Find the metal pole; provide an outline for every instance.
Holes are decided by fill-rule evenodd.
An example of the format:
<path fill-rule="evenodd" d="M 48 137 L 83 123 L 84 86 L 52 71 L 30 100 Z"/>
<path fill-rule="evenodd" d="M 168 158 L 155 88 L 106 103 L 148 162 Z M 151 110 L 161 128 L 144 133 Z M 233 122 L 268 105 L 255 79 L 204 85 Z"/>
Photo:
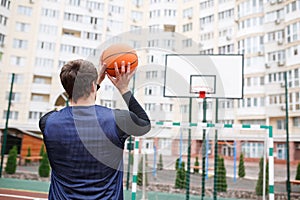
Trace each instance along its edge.
<path fill-rule="evenodd" d="M 127 177 L 126 186 L 126 190 L 129 190 L 129 186 L 130 172 L 130 163 L 131 155 L 130 157 L 131 153 L 132 141 L 132 136 L 129 137 L 129 141 L 128 158 Z M 132 94 L 134 94 L 135 86 L 135 74 L 133 77 L 133 81 Z"/>
<path fill-rule="evenodd" d="M 288 90 L 287 77 L 287 73 L 285 70 L 284 74 L 285 84 L 285 112 L 286 116 L 285 120 L 286 130 L 286 147 L 287 165 L 287 186 L 288 200 L 290 200 L 290 194 L 291 190 L 290 181 L 290 166 L 289 149 L 289 121 L 288 104 Z"/>
<path fill-rule="evenodd" d="M 236 163 L 237 159 L 236 150 L 236 139 L 234 142 L 234 153 L 233 151 L 234 157 L 234 183 L 236 183 L 236 173 L 237 169 L 235 168 L 237 168 Z"/>
<path fill-rule="evenodd" d="M 186 200 L 189 200 L 190 181 L 190 167 L 191 151 L 191 130 L 189 127 L 188 132 L 188 152 L 187 165 L 186 182 Z M 192 98 L 189 98 L 189 123 L 191 123 L 192 119 Z"/>
<path fill-rule="evenodd" d="M 142 192 L 142 199 L 140 200 L 147 200 L 146 193 L 146 171 L 145 167 L 146 169 L 145 161 L 146 163 L 145 159 L 146 161 L 145 157 L 146 159 L 145 154 L 145 150 L 143 153 L 143 158 L 142 156 L 143 161 L 142 166 L 143 164 L 143 171 L 142 169 L 143 175 L 142 174 L 143 179 L 142 184 L 143 184 L 142 189 L 143 187 Z"/>
<path fill-rule="evenodd" d="M 156 153 L 157 155 L 156 145 L 154 145 L 153 151 L 154 149 L 154 154 L 153 169 L 153 175 L 154 179 L 156 179 L 157 173 L 157 169 L 156 165 L 157 167 L 156 160 L 156 155 L 157 157 Z"/>
<path fill-rule="evenodd" d="M 215 132 L 215 136 L 214 149 L 214 182 L 213 199 L 216 200 L 217 198 L 217 178 L 219 177 L 217 177 L 218 157 L 218 131 L 216 128 Z M 215 123 L 218 123 L 218 98 L 216 98 L 216 107 L 215 116 L 216 114 L 215 119 Z"/>
<path fill-rule="evenodd" d="M 206 129 L 203 129 L 202 147 L 202 186 L 201 199 L 203 200 L 205 196 L 205 164 L 206 158 L 205 159 L 206 152 L 205 154 L 206 148 L 206 143 L 205 145 L 206 137 Z M 207 104 L 206 106 L 207 102 L 205 97 L 203 100 L 203 121 L 201 122 L 206 123 L 206 114 Z"/>
<path fill-rule="evenodd" d="M 7 140 L 8 124 L 10 111 L 12 95 L 14 80 L 15 75 L 16 74 L 12 73 L 11 83 L 8 102 L 8 107 L 6 115 L 6 120 L 5 127 L 3 135 L 3 140 L 2 144 L 1 157 L 0 174 L 0 178 L 2 177 L 2 173 L 4 157 L 5 153 Z"/>

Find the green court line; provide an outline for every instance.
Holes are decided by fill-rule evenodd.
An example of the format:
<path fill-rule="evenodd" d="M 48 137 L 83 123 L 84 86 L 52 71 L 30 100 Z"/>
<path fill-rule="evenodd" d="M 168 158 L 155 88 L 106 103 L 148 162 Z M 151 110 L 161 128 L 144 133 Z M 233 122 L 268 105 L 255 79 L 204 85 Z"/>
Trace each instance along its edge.
<path fill-rule="evenodd" d="M 49 190 L 50 182 L 46 182 L 30 180 L 17 179 L 9 178 L 0 178 L 0 188 L 13 189 L 24 190 L 42 192 L 46 192 L 46 194 Z"/>

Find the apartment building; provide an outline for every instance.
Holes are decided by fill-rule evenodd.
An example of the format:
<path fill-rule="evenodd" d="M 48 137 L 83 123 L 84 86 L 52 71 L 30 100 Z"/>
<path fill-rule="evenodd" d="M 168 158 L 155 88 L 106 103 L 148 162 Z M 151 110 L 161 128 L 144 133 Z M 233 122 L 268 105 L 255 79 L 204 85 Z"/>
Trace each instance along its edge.
<path fill-rule="evenodd" d="M 21 0 L 17 1 L 1 0 L 0 31 L 0 79 L 1 83 L 0 100 L 0 127 L 4 128 L 11 77 L 11 73 L 15 73 L 9 126 L 28 131 L 38 132 L 38 119 L 49 110 L 65 106 L 67 98 L 60 84 L 58 75 L 61 67 L 70 59 L 89 58 L 97 64 L 97 58 L 104 47 L 113 42 L 121 42 L 125 40 L 135 47 L 140 55 L 140 66 L 132 88 L 153 121 L 188 121 L 189 103 L 187 99 L 162 98 L 164 87 L 164 54 L 169 53 L 230 54 L 244 54 L 244 98 L 240 100 L 219 100 L 219 123 L 268 124 L 274 127 L 275 147 L 275 159 L 286 160 L 285 137 L 285 108 L 284 71 L 288 73 L 288 87 L 290 146 L 291 160 L 299 160 L 300 142 L 300 89 L 299 84 L 300 52 L 300 0 L 250 0 L 242 1 L 236 0 L 127 0 Z M 258 158 L 262 156 L 263 150 L 264 133 L 247 131 L 227 133 L 221 131 L 219 138 L 220 142 L 219 151 L 225 156 L 233 156 L 233 144 L 236 139 L 239 152 L 243 151 L 248 158 Z M 153 127 L 149 137 L 144 140 L 144 147 L 153 152 L 154 145 L 163 154 L 176 156 L 187 147 L 187 130 L 175 128 L 163 128 Z M 98 104 L 114 108 L 126 107 L 112 85 L 105 81 L 97 99 Z M 201 155 L 202 137 L 201 132 L 192 133 L 192 156 Z M 197 122 L 201 121 L 203 115 L 202 100 L 193 99 L 192 121 Z M 214 122 L 215 100 L 208 100 L 207 120 Z M 213 133 L 207 136 L 210 140 L 209 151 L 213 155 Z M 129 32 L 134 32 L 132 37 Z M 180 142 L 183 150 L 180 150 Z"/>

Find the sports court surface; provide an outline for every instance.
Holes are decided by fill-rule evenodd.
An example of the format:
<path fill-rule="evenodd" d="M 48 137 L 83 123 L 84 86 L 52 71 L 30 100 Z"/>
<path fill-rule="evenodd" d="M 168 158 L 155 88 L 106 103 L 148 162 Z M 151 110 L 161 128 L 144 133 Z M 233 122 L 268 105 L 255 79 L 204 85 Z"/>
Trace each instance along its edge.
<path fill-rule="evenodd" d="M 15 179 L 5 178 L 0 178 L 0 200 L 29 200 L 27 199 L 36 200 L 47 200 L 47 194 L 49 186 L 49 182 L 44 182 L 28 180 Z M 185 199 L 185 194 L 173 194 L 157 192 L 148 192 L 147 194 L 148 200 L 181 200 Z M 125 200 L 131 200 L 131 191 L 124 190 Z M 195 200 L 202 198 L 199 196 L 190 195 L 190 200 Z M 137 192 L 137 199 L 143 198 L 141 192 Z M 206 200 L 211 199 L 209 198 L 205 198 Z"/>

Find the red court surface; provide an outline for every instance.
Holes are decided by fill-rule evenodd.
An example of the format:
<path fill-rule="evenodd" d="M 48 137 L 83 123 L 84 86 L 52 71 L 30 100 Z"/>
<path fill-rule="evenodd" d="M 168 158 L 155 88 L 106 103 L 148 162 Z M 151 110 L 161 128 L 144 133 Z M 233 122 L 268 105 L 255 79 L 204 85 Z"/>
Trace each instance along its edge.
<path fill-rule="evenodd" d="M 39 192 L 35 192 L 22 190 L 8 189 L 4 189 L 0 188 L 0 200 L 36 200 L 46 200 L 48 196 L 46 193 Z"/>

